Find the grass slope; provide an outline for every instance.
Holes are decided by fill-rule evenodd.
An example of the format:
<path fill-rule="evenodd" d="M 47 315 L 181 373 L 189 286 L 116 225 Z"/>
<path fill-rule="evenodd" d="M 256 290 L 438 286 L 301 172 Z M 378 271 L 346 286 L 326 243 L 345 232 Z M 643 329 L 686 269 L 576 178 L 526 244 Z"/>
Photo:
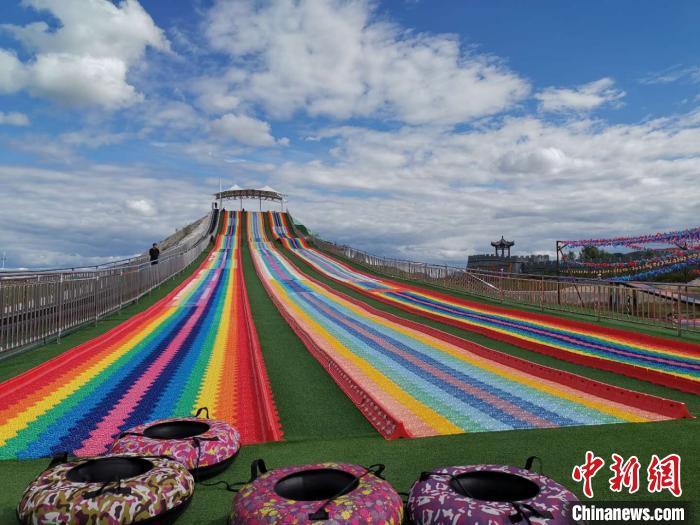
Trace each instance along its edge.
<path fill-rule="evenodd" d="M 281 315 L 267 294 L 254 269 L 246 234 L 246 238 L 242 244 L 242 253 L 244 276 L 254 321 L 257 329 L 263 356 L 282 425 L 285 440 L 289 441 L 313 438 L 325 438 L 341 436 L 364 436 L 376 434 L 374 429 L 309 352 Z"/>
<path fill-rule="evenodd" d="M 686 422 L 635 424 L 470 434 L 408 440 L 387 441 L 378 436 L 310 440 L 249 446 L 243 449 L 234 463 L 227 471 L 213 480 L 243 481 L 248 478 L 250 461 L 259 457 L 264 458 L 269 467 L 325 461 L 345 461 L 367 465 L 379 462 L 387 464 L 386 477 L 398 491 L 407 491 L 421 472 L 443 465 L 483 463 L 523 464 L 526 457 L 533 454 L 543 458 L 543 472 L 580 493 L 570 477 L 572 465 L 582 463 L 586 450 L 592 450 L 610 462 L 610 454 L 615 451 L 625 457 L 637 455 L 645 468 L 651 454 L 681 453 L 683 458 L 683 501 L 698 501 L 697 459 L 700 455 L 700 445 L 691 443 L 682 449 L 675 446 L 672 436 L 682 429 Z M 23 461 L 8 461 L 0 463 L 0 472 L 5 480 L 5 488 L 0 494 L 0 524 L 13 523 L 15 507 L 25 486 L 47 465 L 48 460 Z M 214 524 L 225 525 L 230 510 L 232 494 L 220 488 L 199 485 L 190 507 L 180 519 L 180 523 Z M 592 481 L 596 501 L 611 500 L 667 501 L 672 498 L 666 494 L 647 494 L 644 487 L 644 475 L 642 471 L 642 489 L 635 496 L 611 494 L 607 489 L 608 467 Z M 635 433 L 639 439 L 630 439 Z"/>
<path fill-rule="evenodd" d="M 527 446 L 539 447 L 536 443 L 542 442 L 550 444 L 541 454 L 547 465 L 566 466 L 559 480 L 571 487 L 570 469 L 576 464 L 581 462 L 586 450 L 591 450 L 608 459 L 611 452 L 617 452 L 624 456 L 636 454 L 645 469 L 651 454 L 655 453 L 661 457 L 673 452 L 680 454 L 685 462 L 683 474 L 684 495 L 691 501 L 700 500 L 700 469 L 695 462 L 700 452 L 700 421 L 693 419 L 654 423 L 609 425 L 593 427 L 581 427 L 474 434 L 491 443 L 492 439 L 502 440 L 514 454 L 510 455 L 510 462 L 518 463 L 518 455 L 528 455 Z M 369 298 L 345 286 L 326 278 L 298 257 L 286 251 L 286 255 L 306 274 L 348 295 L 358 299 L 380 310 L 439 329 L 499 351 L 548 366 L 564 370 L 618 386 L 684 402 L 693 414 L 700 413 L 700 397 L 623 376 L 610 372 L 583 367 L 523 349 L 448 325 L 418 316 Z M 643 490 L 635 495 L 638 500 L 648 500 L 651 496 Z M 461 436 L 440 438 L 448 443 L 453 439 L 456 443 L 468 438 Z M 606 493 L 610 499 L 623 499 L 619 496 L 608 492 L 605 486 L 599 490 Z"/>
<path fill-rule="evenodd" d="M 248 479 L 250 461 L 262 456 L 270 467 L 324 461 L 348 461 L 367 465 L 376 462 L 385 462 L 387 479 L 399 490 L 406 492 L 421 471 L 444 465 L 483 463 L 489 462 L 522 465 L 528 455 L 539 455 L 543 460 L 544 473 L 580 493 L 571 476 L 571 467 L 582 462 L 586 451 L 590 449 L 610 463 L 610 454 L 615 451 L 625 457 L 637 454 L 642 464 L 642 488 L 636 495 L 614 494 L 608 490 L 607 480 L 610 474 L 606 467 L 593 481 L 595 501 L 612 500 L 668 501 L 672 498 L 666 493 L 650 495 L 645 490 L 645 469 L 651 454 L 665 455 L 672 452 L 681 453 L 683 460 L 683 501 L 700 501 L 700 469 L 697 462 L 700 457 L 699 423 L 694 420 L 648 423 L 468 434 L 409 440 L 387 441 L 373 432 L 366 422 L 353 419 L 360 415 L 349 401 L 334 397 L 342 394 L 306 351 L 271 303 L 253 270 L 247 245 L 243 252 L 245 278 L 266 364 L 288 441 L 244 447 L 231 468 L 214 480 L 238 481 Z M 435 322 L 421 319 L 425 323 L 499 350 L 593 378 L 686 402 L 692 412 L 700 412 L 700 398 L 606 372 L 582 368 Z M 47 464 L 47 460 L 0 462 L 0 473 L 6 481 L 0 495 L 0 524 L 13 523 L 14 510 L 24 488 Z M 219 488 L 199 485 L 191 506 L 178 522 L 210 525 L 226 523 L 230 511 L 232 494 Z M 418 319 L 404 312 L 362 297 L 367 302 L 378 308 L 411 319 Z M 350 290 L 325 280 L 296 258 L 303 271 L 351 295 Z M 319 412 L 337 412 L 336 418 L 317 421 Z M 367 435 L 347 437 L 348 428 L 361 434 L 366 431 Z M 313 387 L 313 395 L 306 393 Z"/>

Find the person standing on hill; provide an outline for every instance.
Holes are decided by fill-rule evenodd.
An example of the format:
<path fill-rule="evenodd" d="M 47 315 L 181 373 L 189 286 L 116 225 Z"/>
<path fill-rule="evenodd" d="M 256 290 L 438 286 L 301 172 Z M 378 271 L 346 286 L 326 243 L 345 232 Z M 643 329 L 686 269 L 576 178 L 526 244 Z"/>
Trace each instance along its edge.
<path fill-rule="evenodd" d="M 160 251 L 157 245 L 157 243 L 153 243 L 152 247 L 150 248 L 149 253 L 150 261 L 152 265 L 158 264 L 158 260 L 160 253 Z"/>

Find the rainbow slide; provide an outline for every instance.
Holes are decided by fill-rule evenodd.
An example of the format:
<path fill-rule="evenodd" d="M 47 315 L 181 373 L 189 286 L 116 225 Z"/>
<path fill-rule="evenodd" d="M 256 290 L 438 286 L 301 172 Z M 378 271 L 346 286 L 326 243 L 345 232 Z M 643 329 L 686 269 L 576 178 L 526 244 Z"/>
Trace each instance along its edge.
<path fill-rule="evenodd" d="M 207 406 L 212 417 L 230 422 L 240 430 L 244 443 L 281 440 L 282 433 L 250 312 L 243 278 L 240 251 L 242 215 L 238 212 L 222 213 L 221 228 L 209 257 L 181 285 L 148 309 L 100 336 L 76 347 L 22 374 L 0 384 L 0 459 L 45 457 L 64 450 L 84 456 L 105 453 L 118 433 L 139 424 L 164 417 L 190 416 L 198 407 Z"/>
<path fill-rule="evenodd" d="M 270 224 L 272 235 L 275 240 L 280 242 L 286 249 L 308 249 L 310 247 L 306 240 L 293 235 L 289 222 L 289 218 L 287 214 L 267 211 L 267 214 Z"/>
<path fill-rule="evenodd" d="M 276 306 L 309 350 L 381 434 L 388 438 L 429 436 L 470 432 L 655 421 L 689 416 L 684 404 L 615 387 L 525 361 L 377 310 L 332 289 L 305 275 L 268 240 L 265 231 L 265 213 L 248 213 L 248 237 L 256 272 Z"/>
<path fill-rule="evenodd" d="M 691 393 L 700 394 L 700 345 L 598 326 L 592 324 L 467 301 L 432 290 L 370 275 L 306 245 L 290 241 L 284 246 L 326 276 L 372 298 L 413 313 L 515 345 L 577 364 L 606 370 Z M 271 217 L 270 221 L 281 225 L 278 234 L 284 239 L 293 237 L 285 217 L 278 213 L 279 218 Z"/>

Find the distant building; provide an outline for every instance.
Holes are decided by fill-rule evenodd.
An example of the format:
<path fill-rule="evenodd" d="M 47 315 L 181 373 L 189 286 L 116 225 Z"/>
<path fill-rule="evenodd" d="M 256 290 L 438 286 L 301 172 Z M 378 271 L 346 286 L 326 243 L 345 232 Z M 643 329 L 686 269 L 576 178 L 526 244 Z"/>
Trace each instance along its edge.
<path fill-rule="evenodd" d="M 504 258 L 506 257 L 510 258 L 511 255 L 510 252 L 511 247 L 516 243 L 513 241 L 506 241 L 502 235 L 500 240 L 492 242 L 491 241 L 491 245 L 495 248 L 495 255 L 499 257 L 499 250 L 500 252 L 500 256 Z M 506 249 L 507 251 L 507 257 L 506 254 Z"/>
<path fill-rule="evenodd" d="M 481 254 L 468 256 L 467 267 L 469 269 L 491 271 L 497 272 L 502 271 L 510 273 L 547 273 L 556 270 L 556 261 L 550 261 L 549 255 L 543 254 L 536 254 L 525 256 L 510 256 L 510 249 L 516 243 L 513 241 L 508 241 L 502 236 L 500 240 L 491 243 L 495 250 L 495 254 Z"/>

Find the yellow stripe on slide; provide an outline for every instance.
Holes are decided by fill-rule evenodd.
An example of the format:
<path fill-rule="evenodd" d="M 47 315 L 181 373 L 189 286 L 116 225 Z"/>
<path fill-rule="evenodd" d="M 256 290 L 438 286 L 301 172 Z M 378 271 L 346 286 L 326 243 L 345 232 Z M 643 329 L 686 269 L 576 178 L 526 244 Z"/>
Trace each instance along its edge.
<path fill-rule="evenodd" d="M 341 358 L 354 364 L 368 378 L 382 390 L 399 403 L 408 409 L 427 426 L 433 429 L 438 433 L 445 434 L 464 433 L 463 429 L 455 425 L 447 419 L 411 396 L 393 382 L 387 378 L 366 361 L 348 350 L 324 328 L 305 313 L 287 297 L 284 289 L 276 280 L 268 283 L 275 288 L 276 293 L 283 301 L 285 305 L 294 316 L 302 319 L 307 325 L 315 328 L 315 335 L 321 338 L 328 347 L 341 356 Z"/>
<path fill-rule="evenodd" d="M 139 343 L 161 324 L 164 320 L 172 315 L 178 310 L 174 307 L 170 307 L 138 332 L 92 366 L 86 369 L 34 405 L 26 408 L 7 420 L 0 428 L 0 447 L 5 446 L 7 441 L 29 425 L 29 423 L 36 419 L 80 389 L 85 384 L 106 369 Z"/>

